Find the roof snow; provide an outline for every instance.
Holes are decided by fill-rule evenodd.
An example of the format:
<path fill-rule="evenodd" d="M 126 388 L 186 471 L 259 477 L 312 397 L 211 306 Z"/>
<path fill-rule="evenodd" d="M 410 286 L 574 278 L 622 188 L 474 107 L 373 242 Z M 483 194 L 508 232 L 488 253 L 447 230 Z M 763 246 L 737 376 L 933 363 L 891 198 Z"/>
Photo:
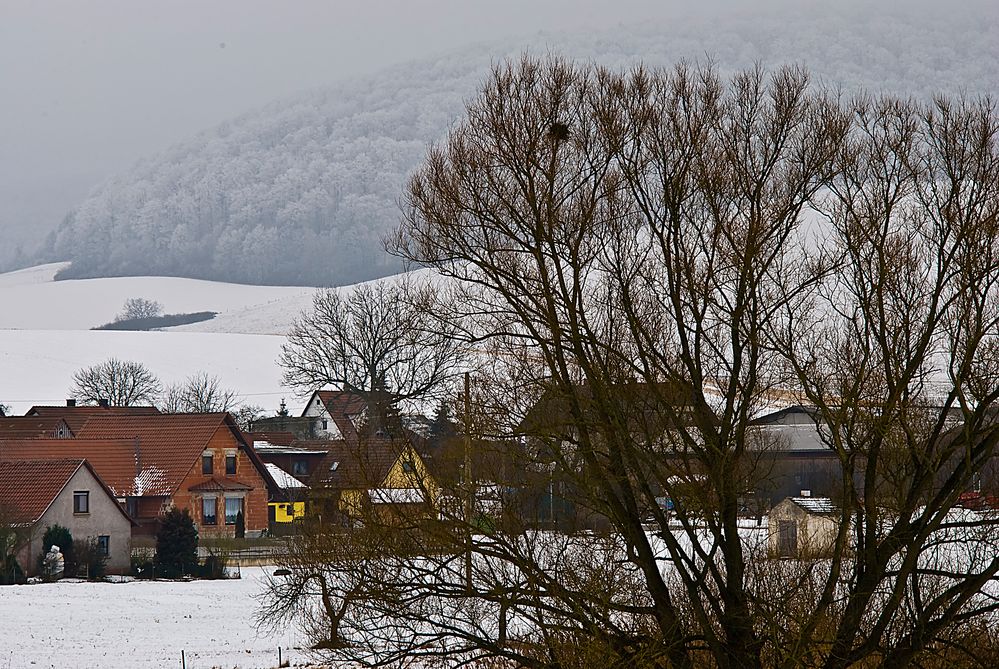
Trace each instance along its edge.
<path fill-rule="evenodd" d="M 271 463 L 265 463 L 267 470 L 278 486 L 283 489 L 302 488 L 307 488 L 309 487 L 276 465 Z"/>
<path fill-rule="evenodd" d="M 821 514 L 831 514 L 836 512 L 836 508 L 831 499 L 822 497 L 791 497 L 790 499 L 796 504 L 810 513 Z"/>

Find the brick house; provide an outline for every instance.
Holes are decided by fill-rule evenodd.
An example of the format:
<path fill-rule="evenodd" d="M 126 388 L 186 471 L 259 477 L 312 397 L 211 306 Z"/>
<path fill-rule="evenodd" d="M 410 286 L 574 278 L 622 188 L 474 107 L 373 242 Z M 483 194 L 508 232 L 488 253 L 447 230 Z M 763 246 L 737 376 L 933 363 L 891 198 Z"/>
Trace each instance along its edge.
<path fill-rule="evenodd" d="M 202 536 L 235 536 L 238 514 L 242 512 L 246 536 L 258 536 L 268 529 L 268 498 L 276 488 L 263 463 L 248 444 L 232 417 L 226 413 L 192 414 L 133 414 L 110 413 L 94 415 L 79 427 L 73 439 L 40 439 L 0 442 L 0 459 L 58 458 L 69 457 L 86 458 L 138 524 L 137 533 L 154 534 L 159 515 L 172 505 L 189 511 Z"/>
<path fill-rule="evenodd" d="M 15 555 L 27 575 L 37 574 L 44 532 L 49 526 L 60 525 L 67 528 L 75 540 L 96 539 L 99 547 L 108 557 L 107 568 L 109 573 L 126 574 L 130 565 L 132 521 L 123 510 L 112 492 L 85 459 L 60 459 L 0 461 L 0 515 L 3 521 L 20 527 L 23 541 L 15 550 Z"/>

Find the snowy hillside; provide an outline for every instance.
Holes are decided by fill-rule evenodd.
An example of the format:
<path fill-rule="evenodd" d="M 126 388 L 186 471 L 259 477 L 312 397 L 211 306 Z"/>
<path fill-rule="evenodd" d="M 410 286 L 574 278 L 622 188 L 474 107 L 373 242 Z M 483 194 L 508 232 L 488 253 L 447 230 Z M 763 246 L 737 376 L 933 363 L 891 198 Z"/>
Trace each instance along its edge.
<path fill-rule="evenodd" d="M 384 71 L 381 75 L 296 96 L 248 113 L 139 163 L 132 170 L 107 182 L 73 210 L 48 243 L 47 258 L 73 260 L 67 278 L 157 274 L 253 283 L 331 285 L 387 275 L 399 267 L 382 249 L 382 239 L 399 221 L 398 201 L 408 174 L 422 161 L 428 143 L 442 138 L 483 81 L 491 63 L 529 50 L 535 54 L 555 53 L 616 68 L 643 63 L 654 66 L 711 58 L 724 73 L 761 63 L 769 69 L 791 61 L 809 67 L 818 82 L 850 92 L 862 87 L 927 97 L 931 92 L 994 94 L 999 86 L 999 4 L 973 3 L 917 12 L 885 3 L 806 3 L 800 8 L 737 8 L 733 2 L 719 9 L 717 17 L 679 18 L 662 25 L 616 25 L 597 35 L 536 35 L 517 41 L 484 45 Z"/>
<path fill-rule="evenodd" d="M 4 307 L 0 312 L 0 328 L 60 330 L 78 330 L 89 329 L 111 321 L 121 310 L 126 299 L 138 297 L 160 302 L 165 313 L 183 313 L 203 311 L 216 311 L 223 317 L 230 313 L 277 302 L 296 306 L 292 313 L 296 313 L 311 301 L 312 288 L 258 286 L 224 283 L 169 277 L 129 277 L 63 281 L 55 282 L 52 277 L 68 263 L 53 263 L 0 275 L 0 292 Z M 211 330 L 274 334 L 284 333 L 279 321 L 257 330 Z"/>
<path fill-rule="evenodd" d="M 143 362 L 166 384 L 178 382 L 199 371 L 218 376 L 224 385 L 240 393 L 242 402 L 274 410 L 285 396 L 294 409 L 294 397 L 281 386 L 281 370 L 275 365 L 289 320 L 310 304 L 313 289 L 239 285 L 165 277 L 113 278 L 55 282 L 52 277 L 63 265 L 51 264 L 0 275 L 0 295 L 5 309 L 0 310 L 0 401 L 19 414 L 35 404 L 61 404 L 67 396 L 74 370 L 115 357 Z M 166 312 L 219 311 L 218 324 L 211 320 L 216 332 L 139 332 L 93 331 L 88 328 L 111 320 L 128 297 L 143 297 L 161 302 Z M 264 316 L 251 318 L 257 308 Z M 225 323 L 231 323 L 233 331 L 225 331 Z"/>
<path fill-rule="evenodd" d="M 167 385 L 201 372 L 219 376 L 225 386 L 238 391 L 241 402 L 275 410 L 283 397 L 294 411 L 300 400 L 281 385 L 281 371 L 276 363 L 288 326 L 300 313 L 311 307 L 314 288 L 241 285 L 168 277 L 141 277 L 54 281 L 53 276 L 65 264 L 49 264 L 0 275 L 0 296 L 4 307 L 0 312 L 0 401 L 19 415 L 35 404 L 60 404 L 68 397 L 73 371 L 113 357 L 143 362 Z M 154 332 L 97 331 L 89 329 L 112 319 L 129 297 L 141 297 L 161 302 L 165 312 L 218 311 L 215 319 Z M 419 281 L 435 276 L 427 269 L 411 274 Z M 395 277 L 375 280 L 390 283 Z"/>

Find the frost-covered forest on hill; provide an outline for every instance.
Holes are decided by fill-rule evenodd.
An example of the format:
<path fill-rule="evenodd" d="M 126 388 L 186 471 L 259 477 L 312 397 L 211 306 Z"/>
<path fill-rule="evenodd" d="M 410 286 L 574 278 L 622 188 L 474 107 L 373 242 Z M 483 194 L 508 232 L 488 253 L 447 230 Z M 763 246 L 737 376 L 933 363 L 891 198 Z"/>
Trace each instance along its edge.
<path fill-rule="evenodd" d="M 977 15 L 938 11 L 914 14 L 871 9 L 837 10 L 837 16 L 811 8 L 798 13 L 704 18 L 636 28 L 617 27 L 597 36 L 540 35 L 517 44 L 491 44 L 392 69 L 377 77 L 299 95 L 245 114 L 137 164 L 133 169 L 106 182 L 75 208 L 48 240 L 41 256 L 47 260 L 72 260 L 62 278 L 131 275 L 165 275 L 262 284 L 309 285 L 341 284 L 393 273 L 400 265 L 382 250 L 382 238 L 396 226 L 400 214 L 398 202 L 407 174 L 422 160 L 429 142 L 442 138 L 482 81 L 491 62 L 529 50 L 535 53 L 550 52 L 614 67 L 634 64 L 669 65 L 682 58 L 715 61 L 723 73 L 759 62 L 769 69 L 790 61 L 805 64 L 819 82 L 851 91 L 859 87 L 925 96 L 932 92 L 996 94 L 999 75 L 999 9 L 978 10 Z"/>

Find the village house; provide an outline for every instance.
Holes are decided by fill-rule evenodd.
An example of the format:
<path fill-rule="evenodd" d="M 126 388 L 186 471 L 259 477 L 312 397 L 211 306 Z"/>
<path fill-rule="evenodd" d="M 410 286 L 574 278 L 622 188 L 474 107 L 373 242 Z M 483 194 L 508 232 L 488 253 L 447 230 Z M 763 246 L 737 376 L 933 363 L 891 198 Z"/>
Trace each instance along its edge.
<path fill-rule="evenodd" d="M 317 513 L 338 518 L 332 522 L 351 519 L 369 512 L 381 513 L 386 517 L 396 514 L 400 517 L 427 517 L 434 516 L 439 494 L 439 487 L 419 454 L 409 442 L 380 438 L 374 438 L 353 443 L 341 442 L 332 446 L 313 478 L 312 489 L 312 502 L 318 506 Z"/>
<path fill-rule="evenodd" d="M 246 536 L 258 536 L 268 530 L 268 499 L 276 487 L 264 464 L 246 441 L 232 417 L 226 413 L 188 414 L 131 414 L 111 413 L 92 416 L 77 431 L 74 439 L 0 440 L 0 459 L 21 459 L 86 458 L 138 524 L 136 533 L 155 534 L 157 518 L 171 505 L 189 511 L 202 536 L 236 536 L 240 513 Z"/>
<path fill-rule="evenodd" d="M 297 438 L 295 434 L 290 432 L 252 432 L 246 433 L 255 451 L 263 462 L 277 466 L 303 483 L 307 484 L 327 453 L 330 440 L 305 440 Z"/>
<path fill-rule="evenodd" d="M 130 567 L 132 521 L 118 503 L 113 492 L 109 489 L 86 460 L 77 458 L 5 461 L 0 458 L 0 521 L 20 528 L 23 542 L 14 548 L 17 560 L 27 575 L 37 575 L 44 531 L 50 526 L 59 525 L 68 529 L 74 540 L 96 539 L 98 547 L 107 557 L 108 573 L 125 574 Z"/>

